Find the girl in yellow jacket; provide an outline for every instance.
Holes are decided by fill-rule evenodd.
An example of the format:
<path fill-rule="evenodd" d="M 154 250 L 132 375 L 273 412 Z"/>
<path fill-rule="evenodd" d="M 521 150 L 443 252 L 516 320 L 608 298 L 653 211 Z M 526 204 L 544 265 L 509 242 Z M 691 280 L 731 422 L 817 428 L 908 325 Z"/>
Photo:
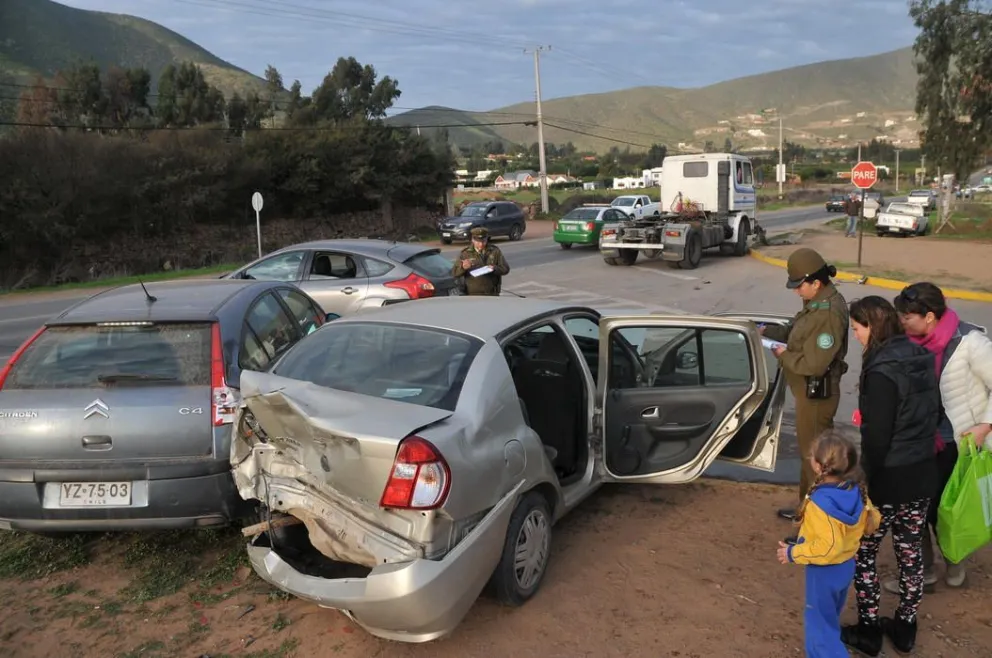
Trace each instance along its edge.
<path fill-rule="evenodd" d="M 854 559 L 864 535 L 874 531 L 880 522 L 880 514 L 869 501 L 865 487 L 860 482 L 857 450 L 852 442 L 833 429 L 816 438 L 811 449 L 810 463 L 816 476 L 815 483 L 803 502 L 797 520 L 800 528 L 794 544 L 779 543 L 778 558 L 780 562 L 806 565 L 804 630 L 806 654 L 809 658 L 847 658 L 849 654 L 840 637 L 840 618 L 855 571 Z"/>

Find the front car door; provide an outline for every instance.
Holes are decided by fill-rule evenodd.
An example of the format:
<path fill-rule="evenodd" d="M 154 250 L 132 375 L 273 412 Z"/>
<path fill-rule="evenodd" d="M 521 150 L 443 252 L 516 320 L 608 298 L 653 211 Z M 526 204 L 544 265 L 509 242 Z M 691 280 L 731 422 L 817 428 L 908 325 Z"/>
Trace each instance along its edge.
<path fill-rule="evenodd" d="M 695 480 L 719 457 L 756 469 L 774 471 L 784 395 L 779 376 L 769 376 L 778 365 L 769 365 L 756 325 L 749 320 L 699 316 L 628 316 L 601 319 L 600 334 L 599 377 L 597 390 L 599 425 L 602 443 L 600 474 L 604 481 L 638 483 L 680 483 Z"/>
<path fill-rule="evenodd" d="M 266 256 L 229 275 L 230 278 L 286 282 L 297 282 L 300 278 L 306 254 L 305 250 L 294 250 L 274 254 Z"/>
<path fill-rule="evenodd" d="M 333 313 L 343 316 L 357 311 L 363 304 L 368 293 L 368 277 L 360 257 L 339 251 L 317 250 L 312 253 L 302 281 L 299 285 L 307 294 L 320 304 L 325 313 Z"/>

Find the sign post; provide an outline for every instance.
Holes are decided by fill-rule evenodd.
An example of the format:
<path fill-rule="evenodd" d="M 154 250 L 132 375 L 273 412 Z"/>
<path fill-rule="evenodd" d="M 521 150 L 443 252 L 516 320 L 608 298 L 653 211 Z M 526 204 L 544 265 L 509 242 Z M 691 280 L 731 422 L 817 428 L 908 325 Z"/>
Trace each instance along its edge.
<path fill-rule="evenodd" d="M 858 228 L 858 246 L 857 267 L 860 268 L 862 264 L 862 251 L 864 216 L 864 207 L 866 196 L 866 191 L 875 185 L 878 178 L 878 174 L 876 166 L 872 162 L 866 161 L 860 161 L 851 169 L 851 178 L 854 185 L 861 190 L 861 202 L 859 211 Z"/>
<path fill-rule="evenodd" d="M 261 194 L 257 191 L 253 193 L 251 200 L 251 204 L 256 214 L 256 223 L 257 243 L 258 257 L 261 258 L 262 254 L 261 232 L 260 225 L 260 213 L 263 207 L 263 199 Z"/>

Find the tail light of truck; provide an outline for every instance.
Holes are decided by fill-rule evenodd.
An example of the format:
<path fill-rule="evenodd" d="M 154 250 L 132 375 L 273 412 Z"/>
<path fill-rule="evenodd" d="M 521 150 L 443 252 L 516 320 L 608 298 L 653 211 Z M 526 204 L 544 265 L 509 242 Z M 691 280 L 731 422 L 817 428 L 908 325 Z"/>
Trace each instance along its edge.
<path fill-rule="evenodd" d="M 388 288 L 402 290 L 407 293 L 410 299 L 421 299 L 433 297 L 435 293 L 435 287 L 431 281 L 415 273 L 412 273 L 403 279 L 385 282 L 383 285 Z"/>
<path fill-rule="evenodd" d="M 226 425 L 234 422 L 240 398 L 237 392 L 226 384 L 225 370 L 220 329 L 219 324 L 215 322 L 212 326 L 211 341 L 211 413 L 214 427 Z"/>
<path fill-rule="evenodd" d="M 428 510 L 442 506 L 450 488 L 451 478 L 449 467 L 437 449 L 429 442 L 417 436 L 410 436 L 401 441 L 393 463 L 392 470 L 381 497 L 380 506 L 384 508 L 416 510 Z"/>
<path fill-rule="evenodd" d="M 601 233 L 601 236 L 605 238 L 610 238 L 615 237 L 617 232 L 616 229 L 610 228 L 604 228 Z"/>
<path fill-rule="evenodd" d="M 18 360 L 23 354 L 46 329 L 46 326 L 42 326 L 31 335 L 28 339 L 24 341 L 10 357 L 0 372 L 0 389 L 1 391 L 7 378 Z"/>
<path fill-rule="evenodd" d="M 681 236 L 681 231 L 679 230 L 666 230 L 665 232 L 665 236 L 668 237 L 677 238 Z"/>

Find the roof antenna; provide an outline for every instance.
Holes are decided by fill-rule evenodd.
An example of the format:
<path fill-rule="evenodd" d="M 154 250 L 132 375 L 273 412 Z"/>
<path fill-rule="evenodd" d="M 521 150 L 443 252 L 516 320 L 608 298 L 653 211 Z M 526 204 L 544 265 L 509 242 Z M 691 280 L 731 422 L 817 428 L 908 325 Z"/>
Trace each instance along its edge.
<path fill-rule="evenodd" d="M 157 301 L 157 297 L 151 295 L 139 277 L 138 281 L 142 288 L 146 296 L 147 303 L 152 303 Z"/>

